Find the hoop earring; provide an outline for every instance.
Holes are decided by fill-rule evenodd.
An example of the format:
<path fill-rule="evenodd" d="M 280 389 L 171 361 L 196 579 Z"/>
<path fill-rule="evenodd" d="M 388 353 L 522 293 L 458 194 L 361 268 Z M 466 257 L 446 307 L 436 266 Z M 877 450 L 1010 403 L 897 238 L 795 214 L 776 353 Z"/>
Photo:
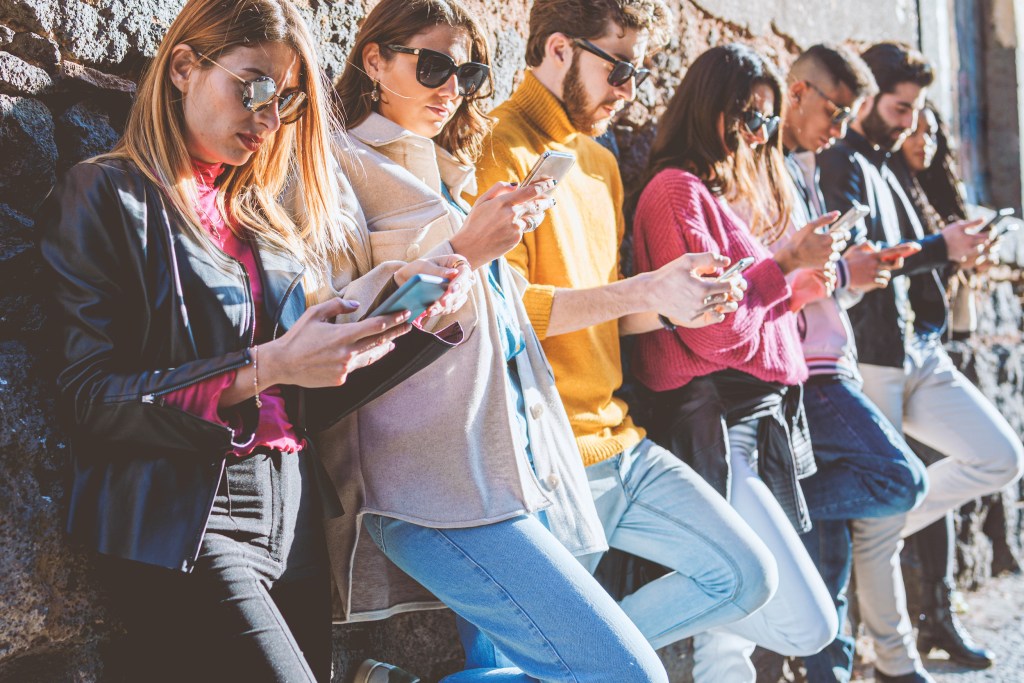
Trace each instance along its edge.
<path fill-rule="evenodd" d="M 375 79 L 370 93 L 370 98 L 372 102 L 380 102 L 380 81 Z"/>

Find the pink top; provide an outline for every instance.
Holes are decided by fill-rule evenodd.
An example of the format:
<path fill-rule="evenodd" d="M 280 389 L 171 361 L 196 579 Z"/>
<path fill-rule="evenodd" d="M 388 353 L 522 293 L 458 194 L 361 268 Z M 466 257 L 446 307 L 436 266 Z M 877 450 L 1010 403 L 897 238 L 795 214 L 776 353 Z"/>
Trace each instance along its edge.
<path fill-rule="evenodd" d="M 236 408 L 218 409 L 219 396 L 234 382 L 236 371 L 229 371 L 168 394 L 163 398 L 167 404 L 202 418 L 231 428 L 235 433 L 231 455 L 248 456 L 259 447 L 293 453 L 305 448 L 304 440 L 300 442 L 286 413 L 285 402 L 279 387 L 270 387 L 260 392 L 261 403 L 256 430 L 250 435 L 241 434 L 243 427 L 240 412 Z M 223 164 L 211 164 L 193 161 L 199 198 L 198 211 L 203 227 L 224 253 L 241 262 L 248 274 L 255 313 L 254 341 L 258 343 L 269 341 L 272 325 L 263 306 L 262 285 L 255 256 L 250 245 L 233 233 L 218 208 L 216 180 L 224 170 Z"/>
<path fill-rule="evenodd" d="M 656 392 L 681 387 L 694 378 L 731 368 L 745 372 L 764 381 L 793 385 L 806 381 L 808 373 L 801 348 L 796 316 L 789 309 L 790 288 L 781 270 L 766 247 L 751 235 L 747 226 L 722 199 L 715 197 L 695 175 L 679 169 L 665 169 L 654 176 L 641 195 L 634 220 L 634 264 L 637 272 L 653 271 L 686 253 L 713 252 L 727 256 L 734 262 L 743 257 L 752 256 L 758 261 L 743 273 L 749 285 L 746 295 L 735 313 L 727 315 L 724 322 L 698 329 L 678 327 L 674 332 L 659 330 L 639 336 L 634 347 L 632 370 L 641 382 Z"/>

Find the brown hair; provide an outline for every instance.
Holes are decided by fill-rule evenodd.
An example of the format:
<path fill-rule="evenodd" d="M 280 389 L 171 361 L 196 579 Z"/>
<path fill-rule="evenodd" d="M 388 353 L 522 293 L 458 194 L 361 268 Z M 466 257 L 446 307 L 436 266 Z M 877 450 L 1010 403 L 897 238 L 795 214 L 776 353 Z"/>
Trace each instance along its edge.
<path fill-rule="evenodd" d="M 710 191 L 731 201 L 740 200 L 748 202 L 753 210 L 750 228 L 752 233 L 766 243 L 774 242 L 784 232 L 791 212 L 792 200 L 787 188 L 781 138 L 778 131 L 763 145 L 752 151 L 742 137 L 742 115 L 750 106 L 754 85 L 767 84 L 774 93 L 774 114 L 782 116 L 784 104 L 782 81 L 773 66 L 753 49 L 743 44 L 734 43 L 709 49 L 697 58 L 689 68 L 658 123 L 658 130 L 651 149 L 642 189 L 653 176 L 665 168 L 681 168 L 700 177 Z M 718 131 L 719 115 L 725 115 L 724 146 Z"/>
<path fill-rule="evenodd" d="M 853 95 L 855 99 L 873 95 L 877 92 L 878 87 L 870 68 L 854 51 L 844 45 L 824 43 L 812 46 L 799 55 L 792 65 L 790 74 L 800 72 L 805 64 L 815 65 L 826 73 L 832 80 L 834 85 L 845 85 Z"/>
<path fill-rule="evenodd" d="M 936 137 L 937 149 L 931 165 L 917 174 L 916 180 L 931 211 L 927 218 L 928 227 L 934 232 L 941 231 L 948 221 L 964 219 L 968 216 L 964 185 L 958 169 L 953 142 L 949 129 L 933 103 L 927 102 L 924 109 L 931 111 L 938 125 Z M 923 125 L 925 119 L 922 113 L 918 118 L 918 125 Z"/>
<path fill-rule="evenodd" d="M 173 47 L 183 43 L 214 60 L 234 49 L 276 42 L 293 48 L 301 61 L 300 86 L 310 102 L 305 115 L 295 123 L 283 126 L 244 164 L 226 169 L 218 198 L 221 210 L 241 228 L 275 248 L 315 262 L 319 255 L 347 250 L 347 236 L 343 229 L 332 224 L 340 203 L 330 163 L 330 144 L 335 125 L 329 101 L 330 89 L 317 62 L 313 39 L 296 7 L 288 0 L 188 0 L 169 28 L 154 57 L 141 78 L 123 137 L 110 154 L 97 158 L 123 158 L 131 160 L 154 183 L 163 189 L 171 206 L 186 218 L 185 229 L 198 243 L 209 246 L 196 211 L 197 191 L 185 138 L 185 125 L 180 93 L 170 80 L 169 70 Z M 301 217 L 292 217 L 277 201 L 288 181 L 293 176 L 301 188 L 305 210 Z M 215 68 L 210 60 L 201 60 L 197 68 Z"/>
<path fill-rule="evenodd" d="M 900 83 L 911 82 L 923 88 L 931 85 L 934 79 L 934 72 L 932 66 L 921 52 L 903 44 L 888 42 L 883 42 L 870 47 L 862 55 L 863 60 L 871 69 L 881 94 L 892 93 Z"/>
<path fill-rule="evenodd" d="M 352 128 L 363 122 L 377 106 L 370 97 L 374 82 L 361 67 L 363 50 L 367 44 L 377 43 L 383 59 L 391 59 L 395 55 L 385 47 L 389 44 L 403 44 L 416 35 L 438 25 L 445 25 L 464 30 L 468 33 L 471 45 L 470 60 L 489 65 L 489 47 L 483 30 L 470 12 L 455 0 L 381 0 L 363 22 L 337 87 L 345 128 Z M 487 85 L 471 97 L 466 97 L 436 139 L 437 144 L 464 162 L 474 163 L 480 155 L 484 138 L 489 131 L 490 121 L 481 107 L 480 100 L 490 96 L 494 80 L 489 76 Z"/>
<path fill-rule="evenodd" d="M 667 43 L 671 12 L 662 0 L 536 0 L 531 9 L 529 21 L 530 34 L 527 41 L 526 62 L 528 66 L 537 67 L 543 62 L 547 38 L 554 33 L 562 33 L 572 37 L 587 39 L 601 38 L 609 29 L 609 22 L 625 29 L 649 30 L 651 44 L 659 47 Z"/>

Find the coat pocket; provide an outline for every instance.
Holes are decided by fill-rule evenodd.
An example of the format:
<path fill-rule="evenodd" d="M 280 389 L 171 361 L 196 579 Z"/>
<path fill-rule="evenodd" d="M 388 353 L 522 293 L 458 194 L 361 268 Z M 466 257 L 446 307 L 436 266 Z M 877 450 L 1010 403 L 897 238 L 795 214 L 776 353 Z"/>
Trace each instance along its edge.
<path fill-rule="evenodd" d="M 369 235 L 374 265 L 390 260 L 412 261 L 425 254 L 452 235 L 451 224 L 447 212 L 430 218 L 422 212 L 409 212 L 390 220 L 375 220 Z"/>

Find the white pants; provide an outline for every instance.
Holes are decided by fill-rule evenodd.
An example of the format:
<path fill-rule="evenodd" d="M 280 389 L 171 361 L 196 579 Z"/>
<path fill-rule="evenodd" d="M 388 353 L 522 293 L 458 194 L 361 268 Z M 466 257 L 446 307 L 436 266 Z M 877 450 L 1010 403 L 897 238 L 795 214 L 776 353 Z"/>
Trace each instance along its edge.
<path fill-rule="evenodd" d="M 1018 479 L 1024 467 L 1024 448 L 1011 427 L 990 402 L 956 368 L 939 341 L 915 341 L 908 346 L 904 369 L 863 364 L 859 367 L 864 379 L 864 392 L 899 430 L 948 456 L 928 467 L 929 489 L 920 506 L 905 515 L 853 521 L 854 566 L 861 617 L 869 634 L 874 638 L 878 669 L 892 676 L 913 672 L 920 663 L 909 617 L 899 559 L 902 539 L 973 499 L 996 491 Z"/>
<path fill-rule="evenodd" d="M 751 466 L 756 454 L 756 423 L 748 423 L 728 429 L 732 482 L 729 501 L 770 550 L 778 565 L 779 589 L 762 608 L 743 619 L 695 636 L 693 679 L 697 683 L 754 683 L 757 675 L 749 657 L 757 644 L 785 656 L 807 656 L 820 651 L 834 639 L 838 631 L 838 620 L 832 598 L 794 528 L 773 495 Z"/>

